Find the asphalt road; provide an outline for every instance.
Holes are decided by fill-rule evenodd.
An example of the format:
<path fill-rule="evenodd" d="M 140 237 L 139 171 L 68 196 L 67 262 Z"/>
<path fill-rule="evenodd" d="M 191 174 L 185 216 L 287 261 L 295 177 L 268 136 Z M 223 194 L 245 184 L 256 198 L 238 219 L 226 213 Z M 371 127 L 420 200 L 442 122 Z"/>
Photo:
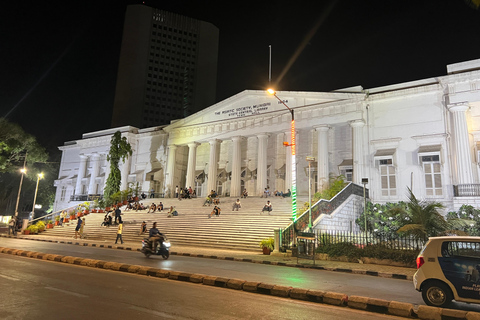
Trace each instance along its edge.
<path fill-rule="evenodd" d="M 401 319 L 393 316 L 374 314 L 352 309 L 305 302 L 195 284 L 148 277 L 100 269 L 97 269 L 2 254 L 0 258 L 0 315 L 1 319 L 137 319 L 141 317 L 148 319 L 275 319 L 323 319 L 342 320 L 347 318 L 354 319 Z"/>
<path fill-rule="evenodd" d="M 149 266 L 168 270 L 179 271 L 252 281 L 257 281 L 272 284 L 342 293 L 349 295 L 355 295 L 411 303 L 415 305 L 424 305 L 421 294 L 415 290 L 411 281 L 329 271 L 287 267 L 241 262 L 214 259 L 198 258 L 171 255 L 168 260 L 164 260 L 160 257 L 146 258 L 140 252 L 114 249 L 110 249 L 16 239 L 0 238 L 0 246 L 19 249 L 109 261 L 138 265 Z M 480 305 L 469 305 L 462 303 L 454 303 L 451 308 L 480 312 Z"/>

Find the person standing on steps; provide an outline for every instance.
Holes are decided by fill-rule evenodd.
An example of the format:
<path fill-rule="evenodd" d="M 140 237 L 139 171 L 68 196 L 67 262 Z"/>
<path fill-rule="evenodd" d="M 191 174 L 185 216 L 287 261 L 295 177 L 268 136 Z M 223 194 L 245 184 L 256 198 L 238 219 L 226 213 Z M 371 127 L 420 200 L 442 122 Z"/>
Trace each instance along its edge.
<path fill-rule="evenodd" d="M 118 226 L 117 235 L 116 239 L 115 244 L 117 244 L 117 242 L 120 238 L 121 244 L 123 244 L 122 234 L 123 230 L 123 223 L 121 220 Z"/>
<path fill-rule="evenodd" d="M 79 234 L 79 232 L 83 222 L 82 219 L 78 218 L 77 221 L 77 225 L 75 229 L 75 234 L 74 238 L 77 239 L 77 237 Z"/>
<path fill-rule="evenodd" d="M 85 218 L 83 218 L 82 221 L 80 228 L 79 233 L 80 238 L 83 239 L 84 237 L 84 233 L 83 235 L 85 223 Z"/>
<path fill-rule="evenodd" d="M 115 224 L 120 223 L 122 223 L 121 215 L 121 211 L 119 206 L 117 206 L 115 210 Z"/>
<path fill-rule="evenodd" d="M 176 186 L 175 191 L 175 198 L 178 198 L 179 194 L 179 190 L 178 186 Z"/>
<path fill-rule="evenodd" d="M 272 205 L 270 201 L 267 201 L 267 202 L 263 208 L 261 213 L 264 213 L 262 212 L 267 211 L 267 212 L 269 215 L 272 210 Z"/>

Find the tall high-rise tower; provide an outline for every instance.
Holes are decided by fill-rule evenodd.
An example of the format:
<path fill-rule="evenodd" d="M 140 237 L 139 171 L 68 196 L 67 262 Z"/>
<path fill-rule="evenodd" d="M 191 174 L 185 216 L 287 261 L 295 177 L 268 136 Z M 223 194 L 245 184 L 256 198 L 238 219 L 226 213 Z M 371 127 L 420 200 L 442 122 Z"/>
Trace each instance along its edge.
<path fill-rule="evenodd" d="M 111 127 L 130 125 L 141 128 L 167 124 L 172 120 L 183 118 L 215 103 L 218 47 L 219 30 L 212 24 L 143 5 L 129 5 L 126 10 L 113 111 Z"/>

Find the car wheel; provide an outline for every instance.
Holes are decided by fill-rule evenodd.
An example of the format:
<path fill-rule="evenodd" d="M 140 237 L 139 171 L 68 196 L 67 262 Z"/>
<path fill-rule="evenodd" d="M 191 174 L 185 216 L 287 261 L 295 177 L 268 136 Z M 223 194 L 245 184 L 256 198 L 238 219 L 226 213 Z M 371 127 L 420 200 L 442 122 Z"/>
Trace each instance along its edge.
<path fill-rule="evenodd" d="M 453 298 L 453 295 L 449 287 L 444 283 L 436 281 L 431 281 L 426 284 L 422 289 L 422 297 L 425 303 L 430 306 L 440 307 L 444 307 L 450 304 Z"/>

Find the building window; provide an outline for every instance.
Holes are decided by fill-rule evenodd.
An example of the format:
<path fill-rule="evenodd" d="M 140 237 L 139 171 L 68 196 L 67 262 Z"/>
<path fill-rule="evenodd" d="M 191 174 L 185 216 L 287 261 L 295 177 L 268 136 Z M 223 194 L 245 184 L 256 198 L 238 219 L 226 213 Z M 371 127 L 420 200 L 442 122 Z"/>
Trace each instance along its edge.
<path fill-rule="evenodd" d="M 421 156 L 421 162 L 423 167 L 425 178 L 426 196 L 443 196 L 443 191 L 441 169 L 440 156 L 438 155 L 425 155 Z"/>
<path fill-rule="evenodd" d="M 63 201 L 61 202 L 65 201 L 66 192 L 67 188 L 66 186 L 62 186 L 61 191 L 60 197 L 60 201 Z"/>
<path fill-rule="evenodd" d="M 383 159 L 379 161 L 379 167 L 381 182 L 381 192 L 382 196 L 396 196 L 396 174 L 392 159 Z"/>

